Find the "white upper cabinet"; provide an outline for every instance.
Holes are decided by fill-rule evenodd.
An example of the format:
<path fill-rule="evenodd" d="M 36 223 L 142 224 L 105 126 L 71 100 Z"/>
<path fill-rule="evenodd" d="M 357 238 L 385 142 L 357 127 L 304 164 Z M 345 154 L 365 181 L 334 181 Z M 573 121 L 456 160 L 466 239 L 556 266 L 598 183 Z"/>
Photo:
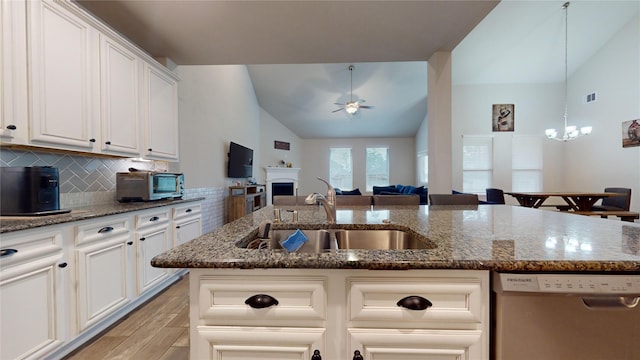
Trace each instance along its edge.
<path fill-rule="evenodd" d="M 101 152 L 140 156 L 140 85 L 142 81 L 142 61 L 130 50 L 107 36 L 100 35 L 101 72 Z"/>
<path fill-rule="evenodd" d="M 164 160 L 178 160 L 178 112 L 177 79 L 167 71 L 149 64 L 145 64 L 144 79 L 144 103 L 145 149 L 144 154 L 146 158 Z"/>
<path fill-rule="evenodd" d="M 24 3 L 13 1 L 0 1 L 0 142 L 15 144 L 26 144 L 28 135 L 27 113 L 26 38 L 25 7 Z"/>
<path fill-rule="evenodd" d="M 98 31 L 84 20 L 51 1 L 27 1 L 27 26 L 30 114 L 30 140 L 35 144 L 44 143 L 61 148 L 85 151 L 95 151 L 95 145 L 98 129 L 96 125 L 99 115 L 98 100 L 99 68 Z"/>

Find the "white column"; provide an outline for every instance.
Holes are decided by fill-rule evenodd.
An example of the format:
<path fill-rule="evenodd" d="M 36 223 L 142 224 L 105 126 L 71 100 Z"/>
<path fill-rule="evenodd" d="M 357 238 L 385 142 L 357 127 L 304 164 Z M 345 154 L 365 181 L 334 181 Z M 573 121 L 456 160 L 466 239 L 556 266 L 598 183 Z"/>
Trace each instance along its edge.
<path fill-rule="evenodd" d="M 451 51 L 440 51 L 432 55 L 427 61 L 428 72 L 427 120 L 428 124 L 428 189 L 430 194 L 439 193 L 450 193 L 452 189 L 452 97 L 451 70 Z"/>

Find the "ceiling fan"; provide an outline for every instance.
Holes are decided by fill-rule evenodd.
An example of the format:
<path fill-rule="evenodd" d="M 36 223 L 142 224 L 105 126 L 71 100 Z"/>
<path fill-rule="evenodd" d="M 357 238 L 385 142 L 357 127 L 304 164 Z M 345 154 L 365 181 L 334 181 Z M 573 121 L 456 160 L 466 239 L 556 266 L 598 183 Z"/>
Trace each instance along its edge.
<path fill-rule="evenodd" d="M 353 78 L 352 73 L 355 66 L 350 64 L 348 68 L 350 72 L 351 88 L 350 100 L 344 104 L 340 103 L 333 103 L 342 107 L 338 109 L 331 112 L 335 113 L 344 109 L 348 114 L 353 115 L 361 108 L 364 109 L 371 109 L 374 107 L 372 106 L 361 105 L 365 102 L 364 98 L 353 102 Z"/>

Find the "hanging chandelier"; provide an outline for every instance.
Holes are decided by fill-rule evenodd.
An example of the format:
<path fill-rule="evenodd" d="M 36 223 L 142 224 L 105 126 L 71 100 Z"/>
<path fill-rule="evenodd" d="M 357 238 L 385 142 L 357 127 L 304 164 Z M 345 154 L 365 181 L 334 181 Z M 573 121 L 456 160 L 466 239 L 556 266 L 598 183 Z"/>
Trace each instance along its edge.
<path fill-rule="evenodd" d="M 564 45 L 565 49 L 564 64 L 564 98 L 565 102 L 564 107 L 564 131 L 561 136 L 555 128 L 545 129 L 545 135 L 550 139 L 560 141 L 566 141 L 575 139 L 582 136 L 590 134 L 592 131 L 592 126 L 586 126 L 579 129 L 575 126 L 569 126 L 567 121 L 568 117 L 568 73 L 568 8 L 571 2 L 565 2 L 561 8 L 565 10 L 565 41 Z"/>

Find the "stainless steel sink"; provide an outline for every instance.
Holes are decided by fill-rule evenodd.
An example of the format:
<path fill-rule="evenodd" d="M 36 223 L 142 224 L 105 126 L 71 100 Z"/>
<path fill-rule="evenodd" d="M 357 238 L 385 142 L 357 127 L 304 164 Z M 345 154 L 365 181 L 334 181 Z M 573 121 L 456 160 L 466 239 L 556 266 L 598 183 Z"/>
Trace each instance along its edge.
<path fill-rule="evenodd" d="M 427 249 L 432 249 L 436 247 L 429 243 L 427 239 L 421 239 L 423 237 L 399 230 L 339 230 L 335 232 L 338 249 L 364 249 L 371 250 L 375 249 L 388 250 Z"/>
<path fill-rule="evenodd" d="M 306 235 L 308 239 L 296 252 L 299 253 L 319 253 L 331 249 L 335 249 L 335 238 L 332 237 L 330 232 L 326 230 L 321 229 L 319 230 L 300 230 Z M 272 230 L 270 234 L 270 239 L 264 239 L 262 247 L 268 249 L 280 249 L 284 250 L 280 244 L 280 241 L 288 238 L 296 230 L 287 230 L 282 229 L 278 230 Z"/>

